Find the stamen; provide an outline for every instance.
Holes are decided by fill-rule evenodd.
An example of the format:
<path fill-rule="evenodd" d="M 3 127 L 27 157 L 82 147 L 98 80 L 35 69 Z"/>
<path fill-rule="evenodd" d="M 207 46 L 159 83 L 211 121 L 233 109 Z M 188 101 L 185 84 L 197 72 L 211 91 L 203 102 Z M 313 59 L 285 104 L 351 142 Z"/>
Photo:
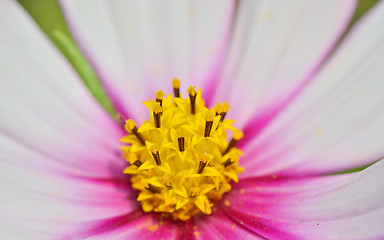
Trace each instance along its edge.
<path fill-rule="evenodd" d="M 238 154 L 232 152 L 227 160 L 223 163 L 224 167 L 227 167 L 233 164 L 238 162 L 239 161 L 239 157 Z"/>
<path fill-rule="evenodd" d="M 178 139 L 179 151 L 183 152 L 184 150 L 185 152 L 185 147 L 184 149 L 185 145 L 185 138 L 183 137 L 179 137 Z"/>
<path fill-rule="evenodd" d="M 217 103 L 215 106 L 216 117 L 218 115 L 222 116 L 220 118 L 220 122 L 222 122 L 224 120 L 228 110 L 229 110 L 229 106 L 226 101 L 225 103 L 221 104 L 223 103 Z"/>
<path fill-rule="evenodd" d="M 145 145 L 145 141 L 140 133 L 139 133 L 135 123 L 132 119 L 128 119 L 126 122 L 125 127 L 126 130 L 130 133 L 135 135 L 138 139 L 142 145 Z"/>
<path fill-rule="evenodd" d="M 207 162 L 203 162 L 201 161 L 200 160 L 198 169 L 197 173 L 200 174 L 201 174 L 206 166 Z"/>
<path fill-rule="evenodd" d="M 160 128 L 161 126 L 161 119 L 162 107 L 161 107 L 159 102 L 156 102 L 153 108 L 153 110 L 154 124 L 156 128 Z"/>
<path fill-rule="evenodd" d="M 133 164 L 137 166 L 138 167 L 139 167 L 143 164 L 142 163 L 140 160 L 136 160 Z"/>
<path fill-rule="evenodd" d="M 175 97 L 180 97 L 180 81 L 176 78 L 174 78 L 172 84 L 174 91 L 174 93 Z"/>
<path fill-rule="evenodd" d="M 210 160 L 211 158 L 207 155 L 209 154 L 204 154 L 201 159 L 199 163 L 199 164 L 198 168 L 197 173 L 200 174 L 202 173 L 207 164 Z"/>
<path fill-rule="evenodd" d="M 156 145 L 152 145 L 149 147 L 149 151 L 151 152 L 154 159 L 157 165 L 161 165 L 161 162 L 159 153 L 159 149 Z"/>
<path fill-rule="evenodd" d="M 195 197 L 199 195 L 201 190 L 199 189 L 201 188 L 195 187 L 190 189 L 192 190 L 191 194 L 191 197 Z"/>
<path fill-rule="evenodd" d="M 197 93 L 195 89 L 195 87 L 190 86 L 190 89 L 189 87 L 187 91 L 189 94 L 190 103 L 191 109 L 191 114 L 195 114 L 196 112 L 196 97 Z"/>
<path fill-rule="evenodd" d="M 210 135 L 211 130 L 213 125 L 214 115 L 215 114 L 211 111 L 207 111 L 206 115 L 206 119 L 205 130 L 204 137 L 209 137 Z"/>
<path fill-rule="evenodd" d="M 168 189 L 172 189 L 172 184 L 170 180 L 168 179 L 170 178 L 166 178 L 166 180 L 165 178 L 163 182 L 164 184 Z"/>
<path fill-rule="evenodd" d="M 230 165 L 234 163 L 230 158 L 228 159 L 223 163 L 224 167 L 230 166 Z"/>
<path fill-rule="evenodd" d="M 222 112 L 220 121 L 222 122 L 224 120 L 227 113 L 230 108 L 229 104 L 226 102 L 224 102 L 223 105 L 223 114 Z"/>
<path fill-rule="evenodd" d="M 162 104 L 163 98 L 165 95 L 163 91 L 161 90 L 160 90 L 156 92 L 156 102 L 159 102 L 161 107 L 162 107 Z"/>
<path fill-rule="evenodd" d="M 226 150 L 224 151 L 223 155 L 227 154 L 237 143 L 244 135 L 244 133 L 242 131 L 238 130 L 237 129 L 234 133 L 233 137 L 228 145 Z"/>
<path fill-rule="evenodd" d="M 148 182 L 148 186 L 149 187 L 145 188 L 153 193 L 161 193 L 162 189 L 163 188 L 159 187 L 153 185 L 149 183 Z"/>
<path fill-rule="evenodd" d="M 142 163 L 137 155 L 133 153 L 132 153 L 127 156 L 127 160 L 133 165 L 137 165 L 135 166 L 139 167 L 143 164 Z"/>

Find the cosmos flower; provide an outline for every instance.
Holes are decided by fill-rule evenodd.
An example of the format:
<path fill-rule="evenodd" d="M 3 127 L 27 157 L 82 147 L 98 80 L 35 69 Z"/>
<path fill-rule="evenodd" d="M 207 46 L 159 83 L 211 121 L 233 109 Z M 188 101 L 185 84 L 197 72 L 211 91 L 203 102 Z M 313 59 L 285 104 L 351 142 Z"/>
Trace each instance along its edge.
<path fill-rule="evenodd" d="M 235 119 L 233 126 L 243 131 L 244 136 L 230 152 L 239 148 L 243 154 L 238 162 L 245 172 L 238 171 L 238 183 L 231 182 L 231 187 L 216 203 L 191 200 L 200 211 L 189 215 L 189 220 L 175 214 L 176 220 L 166 214 L 152 211 L 154 206 L 160 210 L 162 205 L 141 204 L 137 199 L 142 192 L 160 194 L 156 186 L 132 185 L 129 175 L 122 173 L 130 165 L 121 156 L 121 140 L 127 133 L 95 100 L 70 65 L 16 1 L 4 0 L 0 2 L 0 92 L 0 154 L 1 158 L 0 237 L 7 239 L 322 239 L 379 239 L 384 237 L 384 161 L 379 161 L 384 152 L 384 118 L 382 108 L 384 97 L 384 31 L 381 25 L 384 21 L 384 3 L 379 3 L 338 43 L 348 24 L 355 7 L 354 1 L 224 1 L 95 1 L 63 0 L 61 4 L 75 41 L 92 65 L 118 113 L 127 118 L 128 142 L 143 148 L 133 128 L 151 118 L 142 102 L 154 98 L 157 90 L 161 89 L 168 94 L 172 93 L 171 81 L 175 76 L 181 80 L 180 90 L 191 85 L 199 87 L 206 106 L 214 107 L 216 102 L 227 102 L 231 106 L 225 119 Z M 172 130 L 171 120 L 177 121 L 178 109 L 187 109 L 183 114 L 191 114 L 191 99 L 169 101 L 160 97 L 165 107 L 154 101 L 146 103 L 154 113 L 151 121 L 152 127 Z M 204 109 L 200 125 L 213 120 L 206 138 L 211 138 L 219 144 L 228 144 L 229 139 L 222 139 L 225 133 L 215 134 L 224 126 L 198 100 L 196 111 Z M 164 155 L 155 155 L 162 149 L 150 146 L 156 165 L 152 161 L 151 169 L 162 166 Z M 331 174 L 369 164 L 373 164 L 363 171 L 347 174 Z M 207 159 L 195 174 L 206 174 L 205 170 L 219 165 L 208 163 Z M 159 126 L 156 118 L 165 118 L 169 111 L 177 116 Z M 187 189 L 196 198 L 213 189 L 201 187 L 202 191 Z M 181 147 L 170 138 L 168 146 L 181 151 Z M 187 94 L 198 96 L 191 88 Z M 129 171 L 138 170 L 134 163 Z M 144 140 L 151 139 L 143 133 Z"/>

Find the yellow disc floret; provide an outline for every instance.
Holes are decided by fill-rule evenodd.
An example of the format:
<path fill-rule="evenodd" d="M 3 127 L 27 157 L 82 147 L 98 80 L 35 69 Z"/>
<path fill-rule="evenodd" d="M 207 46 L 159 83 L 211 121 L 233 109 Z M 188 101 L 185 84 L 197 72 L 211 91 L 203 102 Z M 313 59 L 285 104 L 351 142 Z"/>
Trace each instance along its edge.
<path fill-rule="evenodd" d="M 232 125 L 235 121 L 224 119 L 229 107 L 228 103 L 219 103 L 212 109 L 207 109 L 201 95 L 201 90 L 196 91 L 192 85 L 188 90 L 188 98 L 181 98 L 179 91 L 180 84 L 179 80 L 173 79 L 174 98 L 170 95 L 164 98 L 165 94 L 161 90 L 156 93 L 156 99 L 143 103 L 149 108 L 151 119 L 142 123 L 139 128 L 132 119 L 127 120 L 125 127 L 129 134 L 121 140 L 128 145 L 122 146 L 123 156 L 130 164 L 123 172 L 130 175 L 133 188 L 139 191 L 137 200 L 141 202 L 143 210 L 147 212 L 154 211 L 170 215 L 173 219 L 186 221 L 199 212 L 211 214 L 211 207 L 221 199 L 223 194 L 231 190 L 231 181 L 238 181 L 237 174 L 244 170 L 238 165 L 240 150 L 235 147 L 236 143 L 243 137 L 243 132 L 234 128 Z M 227 135 L 230 131 L 233 138 L 228 142 Z"/>

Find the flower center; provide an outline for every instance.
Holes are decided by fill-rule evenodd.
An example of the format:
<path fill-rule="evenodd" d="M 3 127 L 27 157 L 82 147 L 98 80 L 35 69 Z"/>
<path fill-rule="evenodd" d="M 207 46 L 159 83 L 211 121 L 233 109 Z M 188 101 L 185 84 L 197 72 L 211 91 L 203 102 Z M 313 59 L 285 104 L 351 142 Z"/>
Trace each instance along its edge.
<path fill-rule="evenodd" d="M 221 199 L 223 194 L 231 190 L 230 181 L 238 181 L 237 174 L 244 170 L 237 165 L 241 151 L 234 146 L 242 138 L 243 133 L 232 126 L 235 121 L 224 119 L 229 108 L 227 103 L 217 103 L 213 109 L 207 109 L 201 95 L 201 90 L 196 91 L 192 86 L 187 90 L 188 98 L 181 98 L 179 80 L 173 79 L 174 97 L 170 95 L 164 98 L 164 94 L 161 90 L 156 92 L 156 99 L 144 103 L 149 109 L 151 113 L 151 119 L 145 122 L 138 128 L 133 120 L 127 120 L 125 126 L 128 133 L 121 141 L 129 144 L 122 147 L 123 157 L 131 164 L 123 172 L 131 175 L 132 187 L 140 192 L 137 199 L 145 212 L 155 211 L 171 215 L 173 219 L 186 221 L 194 215 L 200 212 L 211 214 L 211 207 Z M 227 132 L 232 136 L 231 140 L 227 141 Z"/>

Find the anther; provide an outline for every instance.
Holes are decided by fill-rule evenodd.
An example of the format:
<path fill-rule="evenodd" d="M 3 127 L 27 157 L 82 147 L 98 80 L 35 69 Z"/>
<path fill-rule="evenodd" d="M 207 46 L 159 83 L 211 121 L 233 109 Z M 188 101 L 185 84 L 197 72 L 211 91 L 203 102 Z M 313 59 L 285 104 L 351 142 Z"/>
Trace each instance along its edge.
<path fill-rule="evenodd" d="M 199 165 L 197 173 L 200 174 L 202 173 L 207 164 L 207 162 L 200 161 L 199 164 Z"/>
<path fill-rule="evenodd" d="M 205 130 L 204 137 L 209 137 L 210 135 L 211 130 L 213 125 L 213 121 L 215 116 L 213 112 L 211 111 L 207 111 L 206 115 L 206 119 Z"/>
<path fill-rule="evenodd" d="M 191 114 L 195 114 L 196 112 L 196 99 L 197 91 L 196 93 L 195 87 L 190 86 L 187 91 L 189 95 L 191 110 Z"/>
<path fill-rule="evenodd" d="M 133 164 L 137 166 L 138 167 L 139 167 L 143 164 L 142 163 L 140 160 L 136 160 Z"/>
<path fill-rule="evenodd" d="M 157 165 L 161 165 L 161 162 L 159 152 L 159 148 L 155 145 L 153 145 L 149 147 L 149 151 L 151 152 L 154 159 Z"/>
<path fill-rule="evenodd" d="M 163 91 L 161 90 L 160 90 L 156 92 L 156 102 L 159 102 L 161 107 L 162 107 L 162 104 L 163 98 L 165 95 Z"/>
<path fill-rule="evenodd" d="M 145 141 L 140 133 L 139 133 L 135 123 L 132 119 L 128 119 L 126 122 L 125 127 L 126 131 L 130 133 L 135 135 L 138 139 L 142 145 L 145 145 Z"/>
<path fill-rule="evenodd" d="M 207 154 L 204 154 L 201 159 L 199 163 L 198 169 L 197 172 L 199 174 L 201 174 L 206 166 L 210 159 Z"/>
<path fill-rule="evenodd" d="M 137 155 L 133 153 L 129 153 L 129 154 L 127 158 L 127 160 L 133 165 L 137 165 L 135 166 L 139 167 L 143 164 L 142 163 Z"/>
<path fill-rule="evenodd" d="M 153 108 L 153 112 L 154 124 L 156 128 L 160 128 L 161 126 L 161 121 L 162 107 L 161 107 L 159 102 L 156 102 Z"/>
<path fill-rule="evenodd" d="M 175 97 L 180 97 L 180 81 L 176 78 L 174 78 L 172 84 L 172 85 L 174 92 Z"/>
<path fill-rule="evenodd" d="M 148 182 L 148 186 L 149 187 L 145 188 L 153 193 L 161 193 L 162 189 L 163 188 L 159 187 L 153 185 L 149 183 Z"/>
<path fill-rule="evenodd" d="M 233 164 L 238 162 L 239 161 L 239 157 L 238 154 L 234 153 L 230 154 L 229 158 L 223 163 L 221 163 L 225 166 L 223 167 L 227 167 Z"/>
<path fill-rule="evenodd" d="M 171 181 L 167 178 L 166 179 L 165 178 L 163 182 L 164 184 L 168 189 L 172 189 L 172 185 Z"/>
<path fill-rule="evenodd" d="M 223 155 L 227 154 L 237 143 L 244 135 L 244 133 L 242 131 L 238 130 L 236 132 L 235 130 L 233 137 L 228 145 L 226 150 L 224 151 Z"/>
<path fill-rule="evenodd" d="M 195 187 L 191 188 L 191 191 L 192 189 L 190 197 L 193 197 L 191 198 L 198 196 L 199 195 L 201 190 L 199 189 L 201 188 Z"/>
<path fill-rule="evenodd" d="M 223 164 L 225 168 L 226 167 L 229 166 L 234 163 L 231 159 L 227 159 Z"/>
<path fill-rule="evenodd" d="M 179 151 L 181 152 L 185 151 L 185 138 L 183 137 L 179 137 L 178 139 Z"/>

